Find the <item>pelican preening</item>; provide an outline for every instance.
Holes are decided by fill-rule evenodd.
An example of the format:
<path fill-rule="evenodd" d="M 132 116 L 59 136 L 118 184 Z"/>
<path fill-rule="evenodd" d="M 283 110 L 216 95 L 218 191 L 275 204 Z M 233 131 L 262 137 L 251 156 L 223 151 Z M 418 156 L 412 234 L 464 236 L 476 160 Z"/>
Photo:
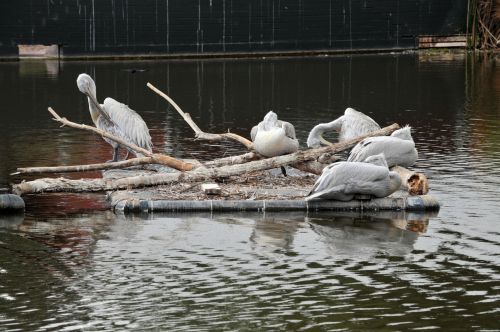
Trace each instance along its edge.
<path fill-rule="evenodd" d="M 352 149 L 348 158 L 348 162 L 361 162 L 367 160 L 368 157 L 378 154 L 383 153 L 389 167 L 397 165 L 405 167 L 412 166 L 418 158 L 418 154 L 413 140 L 411 134 L 411 127 L 407 126 L 395 131 L 389 136 L 369 137 L 360 142 Z"/>
<path fill-rule="evenodd" d="M 318 124 L 310 132 L 307 141 L 308 147 L 313 148 L 320 147 L 321 143 L 327 145 L 331 145 L 331 143 L 324 139 L 321 135 L 326 131 L 330 131 L 334 130 L 339 132 L 338 140 L 340 142 L 354 138 L 380 129 L 380 126 L 370 117 L 362 113 L 351 108 L 347 108 L 344 113 L 344 115 L 331 122 Z"/>
<path fill-rule="evenodd" d="M 298 151 L 299 143 L 296 137 L 294 126 L 288 122 L 284 121 L 278 120 L 277 114 L 272 111 L 269 111 L 264 118 L 258 125 L 253 127 L 251 131 L 251 138 L 254 144 L 254 149 L 260 154 L 267 157 L 272 157 L 292 153 Z"/>
<path fill-rule="evenodd" d="M 97 100 L 95 83 L 89 75 L 82 73 L 77 77 L 77 85 L 79 90 L 88 97 L 89 108 L 92 120 L 97 128 L 114 135 L 149 151 L 152 151 L 152 143 L 148 128 L 141 116 L 127 106 L 109 97 L 105 99 L 103 104 L 99 104 Z M 103 137 L 103 139 L 113 147 L 113 157 L 112 161 L 118 161 L 118 150 L 121 146 L 114 141 Z M 127 148 L 127 151 L 133 153 L 138 156 L 143 156 Z"/>
<path fill-rule="evenodd" d="M 388 196 L 400 188 L 402 180 L 398 174 L 389 170 L 383 153 L 369 157 L 363 162 L 338 162 L 325 167 L 321 175 L 316 182 L 313 188 L 305 200 L 326 199 L 344 201 L 350 201 L 358 194 L 375 196 L 379 198 Z"/>

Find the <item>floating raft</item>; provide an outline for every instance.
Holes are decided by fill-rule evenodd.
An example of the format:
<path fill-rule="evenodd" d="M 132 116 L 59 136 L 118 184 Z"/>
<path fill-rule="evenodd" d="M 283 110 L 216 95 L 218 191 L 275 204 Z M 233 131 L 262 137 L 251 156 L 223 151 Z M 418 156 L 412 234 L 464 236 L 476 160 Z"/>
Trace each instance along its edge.
<path fill-rule="evenodd" d="M 439 204 L 436 199 L 428 195 L 423 195 L 419 196 L 395 197 L 378 198 L 369 200 L 354 200 L 347 202 L 320 200 L 316 201 L 294 200 L 205 200 L 201 201 L 181 200 L 149 200 L 132 198 L 118 201 L 114 206 L 114 211 L 118 213 L 151 212 L 192 212 L 199 211 L 222 212 L 249 211 L 323 211 L 373 211 L 384 210 L 427 211 L 439 210 Z"/>
<path fill-rule="evenodd" d="M 252 173 L 237 177 L 228 178 L 219 183 L 221 190 L 221 195 L 213 195 L 205 194 L 200 188 L 202 183 L 192 184 L 175 184 L 129 191 L 119 191 L 108 193 L 108 198 L 115 213 L 160 212 L 217 212 L 256 211 L 260 212 L 295 211 L 306 211 L 311 212 L 324 211 L 439 211 L 439 203 L 435 198 L 429 195 L 410 196 L 407 191 L 401 190 L 385 198 L 361 199 L 356 199 L 346 202 L 327 200 L 304 201 L 317 176 L 301 172 L 287 167 L 288 176 L 284 177 L 279 170 Z M 124 176 L 131 176 L 123 171 L 108 171 L 104 177 L 109 178 Z"/>

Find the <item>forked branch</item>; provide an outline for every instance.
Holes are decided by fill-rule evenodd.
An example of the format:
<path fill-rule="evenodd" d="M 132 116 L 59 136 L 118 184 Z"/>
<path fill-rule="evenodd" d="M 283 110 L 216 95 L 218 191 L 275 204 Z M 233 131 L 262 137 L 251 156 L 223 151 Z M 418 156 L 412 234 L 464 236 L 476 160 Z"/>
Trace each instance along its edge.
<path fill-rule="evenodd" d="M 177 104 L 173 99 L 157 88 L 150 83 L 147 83 L 147 86 L 152 90 L 170 103 L 182 117 L 186 122 L 193 130 L 195 134 L 196 139 L 200 139 L 210 141 L 218 141 L 226 139 L 229 139 L 240 143 L 250 150 L 253 148 L 253 143 L 249 140 L 239 135 L 232 133 L 223 133 L 219 134 L 207 133 L 201 130 L 197 124 L 193 121 L 189 113 L 184 112 Z"/>

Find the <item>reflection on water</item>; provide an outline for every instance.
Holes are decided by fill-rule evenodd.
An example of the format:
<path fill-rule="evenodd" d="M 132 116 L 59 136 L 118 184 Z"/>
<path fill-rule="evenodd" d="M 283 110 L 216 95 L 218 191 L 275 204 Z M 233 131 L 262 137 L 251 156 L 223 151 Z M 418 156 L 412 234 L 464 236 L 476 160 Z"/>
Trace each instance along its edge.
<path fill-rule="evenodd" d="M 471 329 L 475 326 L 496 327 L 495 280 L 484 281 L 484 275 L 498 274 L 498 269 L 484 262 L 471 259 L 449 250 L 444 253 L 415 249 L 426 235 L 425 229 L 433 215 L 416 215 L 400 213 L 363 215 L 357 213 L 336 215 L 258 214 L 183 215 L 127 216 L 81 215 L 75 218 L 40 221 L 29 218 L 21 224 L 14 222 L 6 229 L 0 229 L 0 257 L 10 259 L 2 261 L 1 321 L 6 327 L 26 329 L 114 329 L 171 330 L 214 329 L 231 330 L 244 328 L 294 330 L 314 327 L 351 329 L 442 327 Z M 470 314 L 467 320 L 460 320 L 464 312 Z M 424 232 L 414 232 L 415 225 Z"/>
<path fill-rule="evenodd" d="M 303 147 L 310 128 L 319 121 L 330 121 L 350 106 L 363 111 L 383 125 L 395 122 L 411 125 L 420 156 L 414 169 L 428 175 L 432 193 L 443 206 L 437 216 L 401 212 L 361 214 L 164 214 L 116 216 L 109 212 L 103 195 L 52 195 L 27 197 L 27 216 L 0 216 L 0 330 L 377 330 L 445 329 L 450 330 L 498 330 L 500 275 L 500 234 L 498 227 L 500 163 L 500 82 L 498 56 L 444 54 L 404 54 L 228 61 L 192 61 L 0 63 L 2 80 L 10 83 L 1 90 L 5 108 L 13 111 L 0 113 L 0 188 L 20 179 L 7 175 L 20 166 L 92 163 L 110 159 L 109 146 L 95 135 L 56 126 L 46 113 L 47 105 L 76 122 L 90 123 L 86 100 L 74 84 L 78 74 L 85 71 L 96 78 L 99 101 L 110 95 L 136 109 L 150 126 L 155 148 L 176 156 L 205 159 L 243 152 L 241 147 L 232 143 L 203 144 L 192 140 L 192 130 L 165 103 L 144 86 L 149 81 L 166 91 L 208 132 L 233 131 L 247 136 L 252 125 L 271 109 L 294 124 Z"/>
<path fill-rule="evenodd" d="M 313 218 L 307 218 L 313 230 L 321 236 L 332 255 L 337 257 L 342 256 L 350 256 L 354 251 L 358 258 L 363 257 L 365 260 L 382 252 L 391 256 L 403 256 L 409 253 L 413 250 L 413 244 L 417 240 L 419 233 L 425 233 L 428 226 L 430 217 L 434 217 L 438 214 L 425 214 L 407 213 L 399 211 L 397 212 L 381 212 L 374 214 L 365 214 L 355 217 L 349 214 L 324 217 L 317 220 Z"/>

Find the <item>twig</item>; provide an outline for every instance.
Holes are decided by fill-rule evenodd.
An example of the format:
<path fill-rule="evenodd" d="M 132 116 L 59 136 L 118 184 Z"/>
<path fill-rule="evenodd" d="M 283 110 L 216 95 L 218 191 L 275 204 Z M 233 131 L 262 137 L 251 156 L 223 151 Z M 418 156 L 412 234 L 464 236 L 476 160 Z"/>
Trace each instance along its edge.
<path fill-rule="evenodd" d="M 201 130 L 196 124 L 191 117 L 189 113 L 184 112 L 170 97 L 150 83 L 147 83 L 147 86 L 152 90 L 170 103 L 194 131 L 196 139 L 200 139 L 210 141 L 219 141 L 225 139 L 229 139 L 240 143 L 244 145 L 247 149 L 251 150 L 253 147 L 253 143 L 249 140 L 239 135 L 232 133 L 225 133 L 219 134 L 207 133 Z"/>
<path fill-rule="evenodd" d="M 481 18 L 479 21 L 479 22 L 483 28 L 485 32 L 486 31 L 489 34 L 497 46 L 500 42 L 500 40 L 496 38 L 486 26 L 483 22 Z"/>

